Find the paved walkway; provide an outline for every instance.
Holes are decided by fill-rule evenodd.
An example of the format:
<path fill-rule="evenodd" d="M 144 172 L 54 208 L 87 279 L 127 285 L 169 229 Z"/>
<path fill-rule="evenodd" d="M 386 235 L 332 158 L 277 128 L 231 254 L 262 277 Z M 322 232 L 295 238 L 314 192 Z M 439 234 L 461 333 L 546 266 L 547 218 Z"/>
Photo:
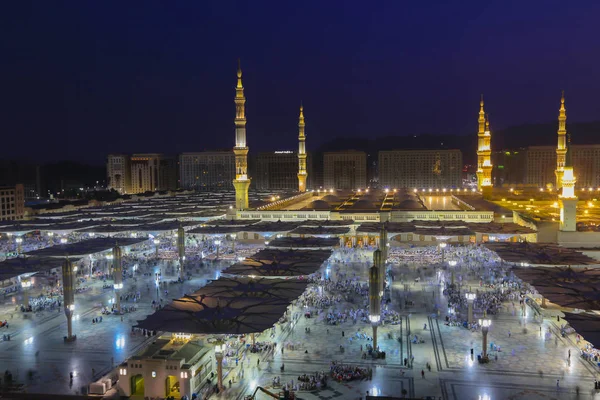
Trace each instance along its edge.
<path fill-rule="evenodd" d="M 433 304 L 438 304 L 445 310 L 446 301 L 439 286 L 415 283 L 410 271 L 395 271 L 397 276 L 404 274 L 406 281 L 394 283 L 391 306 L 403 313 L 403 324 L 380 327 L 378 331 L 379 345 L 388 354 L 385 360 L 361 360 L 360 345 L 367 345 L 365 340 L 348 341 L 358 330 L 371 334 L 371 328 L 367 324 L 347 322 L 336 326 L 328 326 L 314 318 L 308 319 L 301 317 L 293 330 L 279 330 L 275 341 L 299 343 L 297 350 L 276 351 L 273 356 L 261 356 L 260 368 L 256 367 L 256 356 L 252 355 L 243 379 L 215 398 L 226 399 L 241 399 L 258 385 L 277 392 L 272 383 L 273 377 L 279 376 L 282 382 L 296 381 L 299 375 L 329 370 L 331 360 L 373 368 L 373 379 L 341 383 L 329 380 L 327 389 L 313 392 L 299 391 L 298 396 L 306 400 L 355 399 L 364 398 L 368 391 L 371 395 L 402 396 L 403 389 L 411 397 L 419 398 L 428 396 L 450 400 L 535 399 L 585 399 L 600 398 L 592 388 L 599 368 L 580 358 L 577 348 L 569 336 L 561 339 L 555 317 L 535 322 L 530 314 L 524 319 L 513 313 L 510 302 L 498 315 L 487 316 L 493 321 L 488 336 L 488 342 L 500 346 L 501 352 L 490 352 L 490 364 L 478 364 L 476 356 L 482 352 L 482 333 L 470 331 L 462 327 L 446 326 L 443 311 L 439 320 L 433 312 Z M 346 265 L 343 270 L 366 275 L 366 268 L 363 264 Z M 423 344 L 412 344 L 407 335 L 407 329 L 425 340 Z M 413 301 L 416 306 L 403 310 L 399 301 L 405 297 Z M 403 367 L 403 358 L 415 357 L 412 369 Z M 478 284 L 474 281 L 463 281 L 464 286 L 471 284 L 474 291 Z M 553 336 L 545 341 L 545 333 L 549 328 Z M 285 363 L 285 373 L 278 370 Z M 311 333 L 305 333 L 305 327 L 310 327 Z M 340 344 L 344 346 L 344 353 L 340 352 Z M 571 349 L 571 361 L 566 360 Z M 431 372 L 425 367 L 428 362 L 431 367 Z M 257 399 L 268 398 L 258 394 Z"/>
<path fill-rule="evenodd" d="M 77 335 L 77 340 L 71 343 L 63 343 L 63 337 L 67 334 L 66 319 L 62 308 L 35 313 L 24 313 L 15 310 L 15 304 L 22 303 L 22 295 L 18 294 L 4 299 L 4 304 L 0 305 L 0 320 L 6 319 L 9 323 L 9 328 L 0 328 L 0 334 L 11 334 L 11 340 L 0 342 L 0 371 L 10 370 L 15 380 L 25 384 L 25 390 L 33 392 L 56 393 L 79 393 L 92 381 L 100 377 L 144 346 L 150 340 L 141 335 L 131 335 L 131 327 L 152 312 L 151 301 L 158 299 L 153 277 L 146 277 L 139 275 L 136 282 L 132 279 L 125 279 L 123 293 L 127 293 L 137 287 L 141 294 L 140 302 L 122 302 L 124 306 L 137 306 L 136 312 L 124 314 L 122 322 L 119 316 L 101 314 L 101 305 L 110 306 L 109 300 L 114 297 L 114 290 L 102 289 L 103 281 L 89 279 L 86 285 L 92 288 L 75 296 L 76 308 L 73 320 L 73 333 Z M 206 284 L 207 280 L 215 278 L 215 270 L 223 269 L 223 263 L 211 263 L 210 267 L 202 268 L 198 265 L 188 265 L 194 272 L 194 278 L 182 284 L 168 284 L 168 295 L 161 289 L 160 296 L 165 302 L 173 298 L 179 297 L 185 292 L 189 293 Z M 162 275 L 165 281 L 177 280 L 176 276 Z M 102 316 L 103 323 L 92 324 L 92 319 Z M 160 260 L 156 265 L 166 271 L 165 262 Z M 75 377 L 71 385 L 69 377 L 71 371 L 75 371 Z M 29 379 L 29 370 L 34 371 L 33 379 Z M 31 297 L 37 294 L 33 289 Z"/>
<path fill-rule="evenodd" d="M 476 357 L 481 351 L 482 333 L 444 325 L 447 303 L 442 294 L 440 286 L 413 282 L 417 272 L 395 266 L 393 270 L 395 276 L 404 278 L 394 283 L 390 306 L 402 314 L 402 325 L 381 326 L 378 331 L 379 346 L 388 354 L 385 360 L 365 360 L 361 358 L 360 346 L 366 347 L 367 340 L 351 339 L 359 331 L 372 334 L 369 324 L 348 322 L 334 326 L 328 325 L 316 318 L 304 318 L 302 310 L 293 309 L 291 313 L 300 315 L 294 328 L 278 327 L 274 339 L 265 334 L 256 341 L 272 340 L 278 343 L 294 343 L 295 349 L 278 350 L 271 354 L 251 354 L 236 367 L 226 367 L 225 384 L 232 378 L 232 387 L 214 398 L 225 399 L 241 399 L 259 385 L 273 391 L 272 378 L 279 376 L 283 384 L 305 373 L 328 371 L 331 360 L 374 369 L 372 379 L 340 383 L 329 380 L 325 390 L 298 393 L 300 398 L 310 400 L 355 399 L 364 398 L 365 394 L 401 396 L 404 390 L 409 397 L 430 396 L 447 400 L 546 399 L 587 399 L 598 398 L 592 390 L 598 367 L 581 359 L 571 336 L 559 337 L 556 318 L 545 318 L 541 325 L 529 315 L 525 320 L 513 311 L 509 302 L 499 314 L 490 316 L 492 323 L 487 342 L 501 346 L 501 352 L 491 354 L 491 363 L 479 364 Z M 118 316 L 103 316 L 103 323 L 92 325 L 91 319 L 100 315 L 100 304 L 107 304 L 112 295 L 110 290 L 102 290 L 102 282 L 94 282 L 92 290 L 76 295 L 76 317 L 72 326 L 79 339 L 73 343 L 63 343 L 62 338 L 66 333 L 66 320 L 62 309 L 43 312 L 24 320 L 23 313 L 13 311 L 18 298 L 7 298 L 0 308 L 0 319 L 9 321 L 9 329 L 1 328 L 1 333 L 11 333 L 13 340 L 1 343 L 0 368 L 10 369 L 16 379 L 26 384 L 26 390 L 38 392 L 74 393 L 146 344 L 144 336 L 131 336 L 131 325 L 151 312 L 151 301 L 156 298 L 156 290 L 143 290 L 154 281 L 152 277 L 140 277 L 137 283 L 127 278 L 124 291 L 130 290 L 134 284 L 143 289 L 137 312 L 125 315 L 122 322 Z M 194 279 L 182 285 L 171 285 L 167 299 L 178 297 L 184 292 L 191 292 L 215 276 L 221 265 L 198 269 L 193 265 Z M 367 263 L 348 263 L 343 265 L 330 264 L 331 272 L 338 267 L 349 276 L 355 274 L 366 281 Z M 463 286 L 479 287 L 475 279 L 463 279 Z M 416 334 L 426 342 L 412 345 L 410 338 Z M 413 300 L 414 306 L 407 309 L 402 307 L 403 299 Z M 413 367 L 404 367 L 403 360 L 413 356 Z M 71 387 L 69 381 L 69 370 L 78 373 Z M 440 320 L 433 312 L 435 303 L 441 308 Z M 36 370 L 33 380 L 27 378 L 27 370 Z M 549 328 L 552 336 L 545 341 L 545 333 Z M 283 362 L 286 370 L 281 374 L 280 367 Z M 341 305 L 332 307 L 341 310 L 347 306 Z M 571 363 L 566 360 L 571 349 Z M 237 377 L 243 367 L 244 377 Z M 425 367 L 428 362 L 431 366 L 431 372 Z M 92 367 L 97 375 L 92 378 Z M 576 397 L 577 386 L 581 393 Z M 259 357 L 260 367 L 255 367 Z M 357 306 L 363 299 L 356 299 Z"/>

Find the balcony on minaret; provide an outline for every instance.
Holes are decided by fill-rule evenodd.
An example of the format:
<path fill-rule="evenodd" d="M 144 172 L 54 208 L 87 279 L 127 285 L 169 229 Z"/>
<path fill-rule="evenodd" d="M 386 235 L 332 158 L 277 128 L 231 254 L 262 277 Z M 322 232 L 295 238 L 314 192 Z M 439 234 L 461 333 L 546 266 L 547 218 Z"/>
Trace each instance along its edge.
<path fill-rule="evenodd" d="M 486 167 L 491 167 L 492 165 L 490 160 L 488 159 L 487 159 L 483 161 L 483 166 Z"/>

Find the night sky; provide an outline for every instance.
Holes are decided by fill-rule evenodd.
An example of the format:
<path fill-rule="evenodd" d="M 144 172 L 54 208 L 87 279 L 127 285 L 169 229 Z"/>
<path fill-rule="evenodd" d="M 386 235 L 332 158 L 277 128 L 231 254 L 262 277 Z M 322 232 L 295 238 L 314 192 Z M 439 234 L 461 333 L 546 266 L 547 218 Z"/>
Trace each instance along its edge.
<path fill-rule="evenodd" d="M 241 58 L 247 101 L 247 132 L 250 151 L 297 148 L 297 119 L 300 100 L 304 101 L 308 150 L 343 135 L 367 137 L 425 133 L 476 134 L 479 93 L 484 93 L 493 130 L 524 123 L 556 121 L 561 88 L 566 91 L 569 122 L 600 120 L 600 1 L 441 1 L 261 1 L 234 2 L 221 1 L 69 1 L 3 2 L 0 11 L 0 157 L 52 161 L 66 159 L 101 164 L 108 152 L 156 152 L 173 153 L 233 147 L 234 90 L 237 59 Z"/>

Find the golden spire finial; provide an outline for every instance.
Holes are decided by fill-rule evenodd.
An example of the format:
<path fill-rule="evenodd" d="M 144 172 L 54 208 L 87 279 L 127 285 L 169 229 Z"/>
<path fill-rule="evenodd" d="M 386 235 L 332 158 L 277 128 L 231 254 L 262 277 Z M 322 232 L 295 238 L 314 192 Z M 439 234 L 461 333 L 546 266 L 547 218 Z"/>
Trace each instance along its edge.
<path fill-rule="evenodd" d="M 300 118 L 301 118 L 305 117 L 303 115 L 303 105 L 301 100 L 300 109 Z"/>
<path fill-rule="evenodd" d="M 486 127 L 486 131 L 490 132 L 489 131 L 489 126 L 490 124 L 489 119 L 489 115 L 490 114 L 486 113 L 486 123 L 485 121 Z"/>
<path fill-rule="evenodd" d="M 483 110 L 484 103 L 483 94 L 481 94 L 480 105 L 480 106 Z"/>
<path fill-rule="evenodd" d="M 565 100 L 564 91 L 563 89 L 561 92 L 561 104 L 564 104 Z"/>
<path fill-rule="evenodd" d="M 242 80 L 242 75 L 241 64 L 240 59 L 238 59 L 237 80 L 237 88 L 239 89 L 243 89 Z"/>

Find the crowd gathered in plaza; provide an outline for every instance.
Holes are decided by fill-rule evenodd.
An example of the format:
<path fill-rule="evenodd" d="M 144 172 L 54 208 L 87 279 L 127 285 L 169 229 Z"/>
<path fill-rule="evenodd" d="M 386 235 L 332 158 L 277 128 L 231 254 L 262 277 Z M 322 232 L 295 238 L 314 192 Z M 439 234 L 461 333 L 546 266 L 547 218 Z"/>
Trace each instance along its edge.
<path fill-rule="evenodd" d="M 373 369 L 354 364 L 368 358 L 381 358 L 382 348 L 375 348 L 369 328 L 369 285 L 365 278 L 365 271 L 373 265 L 373 248 L 339 248 L 334 250 L 321 271 L 308 278 L 309 288 L 293 303 L 296 313 L 289 309 L 275 327 L 265 332 L 268 340 L 251 341 L 249 336 L 230 335 L 226 337 L 223 364 L 228 369 L 240 368 L 232 377 L 244 378 L 244 368 L 250 368 L 250 356 L 257 358 L 257 368 L 261 358 L 269 359 L 268 370 L 276 354 L 282 354 L 281 369 L 284 373 L 283 353 L 289 351 L 311 355 L 305 342 L 282 337 L 300 317 L 305 321 L 304 335 L 311 335 L 311 323 L 322 325 L 331 341 L 339 345 L 340 354 L 344 354 L 346 346 L 357 349 L 360 356 L 352 360 L 337 361 L 332 355 L 329 373 L 316 372 L 283 382 L 280 376 L 269 378 L 267 384 L 290 391 L 323 389 L 329 377 L 338 383 L 372 378 Z M 444 298 L 434 298 L 432 309 L 445 319 L 446 325 L 461 327 L 476 331 L 480 329 L 476 318 L 470 325 L 467 321 L 468 302 L 465 293 L 474 293 L 473 308 L 478 315 L 494 315 L 504 311 L 515 315 L 524 309 L 534 290 L 511 274 L 509 265 L 504 264 L 496 254 L 482 246 L 469 245 L 447 246 L 443 251 L 439 246 L 391 247 L 388 254 L 386 279 L 388 287 L 396 280 L 408 286 L 398 296 L 409 310 L 396 310 L 388 288 L 382 298 L 380 320 L 383 325 L 402 324 L 402 318 L 414 308 L 416 296 L 410 290 L 418 281 L 423 287 L 438 286 Z M 176 240 L 172 237 L 162 239 L 157 243 L 147 241 L 124 253 L 122 259 L 124 288 L 118 295 L 122 314 L 136 312 L 143 303 L 150 304 L 152 309 L 160 309 L 169 298 L 181 295 L 179 287 L 179 262 Z M 230 237 L 216 238 L 190 234 L 186 236 L 186 278 L 190 278 L 203 267 L 214 268 L 213 262 L 218 252 L 220 257 L 229 261 L 253 254 L 264 246 L 237 243 Z M 82 259 L 78 273 L 76 293 L 81 294 L 100 283 L 103 291 L 113 290 L 112 258 L 104 256 L 90 256 Z M 54 281 L 41 282 L 30 290 L 38 292 L 29 296 L 29 306 L 17 305 L 16 310 L 27 312 L 62 310 L 62 290 Z M 59 235 L 27 235 L 20 244 L 22 252 L 61 243 Z M 114 300 L 102 305 L 99 314 L 92 317 L 91 324 L 100 324 L 105 316 L 118 313 Z M 590 344 L 581 342 L 581 358 L 596 362 L 600 359 L 600 352 Z M 0 251 L 9 255 L 17 249 L 13 239 L 1 238 Z M 424 343 L 424 337 L 415 332 L 408 336 L 412 344 Z M 132 327 L 131 334 L 149 337 L 157 334 Z M 20 289 L 15 286 L 2 289 L 7 296 Z M 72 234 L 65 237 L 71 242 L 82 239 L 80 235 Z M 341 338 L 333 339 L 330 330 L 341 330 Z M 576 333 L 563 324 L 563 335 Z M 500 347 L 493 343 L 491 349 L 496 350 Z M 550 339 L 549 330 L 544 337 Z"/>

